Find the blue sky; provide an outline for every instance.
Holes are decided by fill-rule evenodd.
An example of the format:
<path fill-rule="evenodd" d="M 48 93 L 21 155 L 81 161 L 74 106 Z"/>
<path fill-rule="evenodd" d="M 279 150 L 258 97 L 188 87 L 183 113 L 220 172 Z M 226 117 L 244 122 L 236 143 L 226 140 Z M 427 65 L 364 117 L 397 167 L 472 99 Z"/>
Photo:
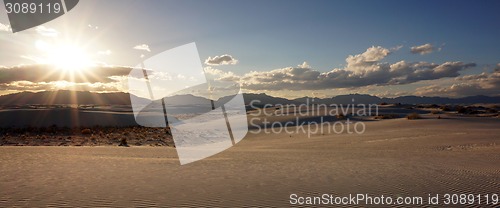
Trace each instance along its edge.
<path fill-rule="evenodd" d="M 141 53 L 147 57 L 171 48 L 191 42 L 196 42 L 202 61 L 210 57 L 228 54 L 238 60 L 238 64 L 212 66 L 215 68 L 241 76 L 253 71 L 265 72 L 288 67 L 295 67 L 307 60 L 309 68 L 325 73 L 335 68 L 345 68 L 348 55 L 361 54 L 374 45 L 389 49 L 392 53 L 379 62 L 392 64 L 402 60 L 410 63 L 422 61 L 439 64 L 450 62 L 476 63 L 476 66 L 460 70 L 460 76 L 479 74 L 483 72 L 491 73 L 500 61 L 500 23 L 500 1 L 286 1 L 282 0 L 266 1 L 176 1 L 82 0 L 77 7 L 62 17 L 43 26 L 58 31 L 57 38 L 84 46 L 86 53 L 94 54 L 100 51 L 111 51 L 107 56 L 93 56 L 91 59 L 113 65 L 135 66 L 139 62 Z M 26 59 L 26 54 L 33 53 L 36 40 L 46 40 L 33 30 L 16 34 L 0 32 L 0 42 L 2 49 L 0 53 L 0 66 L 10 67 L 20 64 L 33 64 L 33 60 Z M 453 85 L 459 76 L 447 76 L 443 78 L 405 84 L 390 85 L 378 83 L 344 88 L 336 93 L 364 92 L 383 95 L 382 91 L 389 91 L 388 96 L 399 94 L 417 94 L 409 89 L 432 85 Z M 424 55 L 411 53 L 409 48 L 430 43 L 435 50 Z M 133 46 L 147 44 L 152 52 L 134 50 Z M 0 23 L 8 25 L 7 15 L 0 11 Z M 279 95 L 280 93 L 258 88 L 262 91 Z M 289 94 L 295 94 L 296 89 L 289 89 Z M 321 90 L 324 95 L 325 87 L 311 91 Z M 366 88 L 379 88 L 372 92 Z M 476 92 L 486 94 L 492 91 Z M 300 92 L 307 95 L 312 92 Z M 392 50 L 400 46 L 400 50 Z"/>

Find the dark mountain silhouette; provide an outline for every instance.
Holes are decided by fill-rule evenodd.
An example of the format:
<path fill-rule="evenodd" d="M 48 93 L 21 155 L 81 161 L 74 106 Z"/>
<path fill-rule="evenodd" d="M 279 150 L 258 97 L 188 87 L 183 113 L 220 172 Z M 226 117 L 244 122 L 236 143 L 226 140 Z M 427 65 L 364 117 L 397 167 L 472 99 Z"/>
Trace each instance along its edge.
<path fill-rule="evenodd" d="M 176 95 L 169 97 L 164 98 L 166 106 L 173 106 L 192 105 L 203 105 L 203 106 L 207 105 L 211 105 L 211 104 L 210 100 L 205 98 L 192 95 L 188 94 L 189 95 Z"/>
<path fill-rule="evenodd" d="M 276 105 L 274 104 L 279 104 L 296 103 L 292 101 L 284 98 L 274 97 L 263 93 L 259 94 L 251 94 L 245 93 L 244 96 L 245 103 L 248 104 L 254 100 L 258 100 L 260 101 L 259 103 L 255 102 L 253 103 L 256 104 L 263 104 L 261 105 L 267 104 L 271 104 Z"/>
<path fill-rule="evenodd" d="M 418 104 L 465 104 L 488 103 L 500 103 L 500 97 L 493 97 L 481 95 L 461 98 L 430 97 L 410 96 L 405 96 L 393 98 L 382 98 L 375 96 L 363 94 L 359 94 L 341 95 L 330 98 L 314 98 L 306 97 L 289 100 L 282 98 L 278 98 L 266 95 L 267 94 L 244 94 L 246 104 L 249 105 L 251 100 L 259 99 L 263 102 L 260 103 L 278 104 L 297 104 L 309 102 L 309 104 L 377 104 L 385 102 L 385 103 Z"/>
<path fill-rule="evenodd" d="M 62 90 L 58 91 L 30 92 L 24 92 L 0 96 L 0 105 L 50 105 L 67 104 L 90 105 L 131 105 L 130 97 L 128 93 L 119 92 L 115 93 L 96 93 L 84 91 L 73 91 Z M 147 100 L 142 98 L 137 97 L 137 100 Z"/>
<path fill-rule="evenodd" d="M 392 103 L 411 104 L 464 104 L 487 103 L 500 103 L 500 97 L 493 97 L 481 95 L 461 98 L 429 97 L 409 96 L 405 96 L 393 98 L 380 98 L 376 96 L 361 94 L 340 95 L 329 98 L 316 98 L 304 97 L 291 100 L 283 98 L 270 96 L 263 93 L 259 94 L 245 93 L 244 96 L 245 104 L 249 105 L 252 100 L 258 100 L 261 102 L 254 102 L 254 106 L 262 106 L 266 104 L 299 104 L 309 102 L 309 104 L 357 104 L 361 103 L 366 104 Z M 61 90 L 59 91 L 31 92 L 22 92 L 0 96 L 0 105 L 52 105 L 67 104 L 90 105 L 131 105 L 130 94 L 121 92 L 111 93 L 97 93 L 82 91 L 71 91 Z M 208 99 L 191 95 L 177 95 L 165 98 L 167 105 L 206 105 L 211 102 Z M 216 101 L 216 105 L 228 102 L 233 96 L 223 97 Z M 143 98 L 132 95 L 135 101 L 143 103 L 148 102 L 148 99 Z"/>

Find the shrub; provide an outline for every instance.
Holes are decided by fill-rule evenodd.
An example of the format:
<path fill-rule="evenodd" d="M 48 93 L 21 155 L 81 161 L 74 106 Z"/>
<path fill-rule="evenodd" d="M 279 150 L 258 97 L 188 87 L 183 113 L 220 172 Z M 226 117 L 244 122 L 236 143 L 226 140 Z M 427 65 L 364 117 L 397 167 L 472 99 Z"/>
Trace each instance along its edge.
<path fill-rule="evenodd" d="M 412 113 L 408 115 L 407 114 L 407 118 L 408 120 L 421 119 L 421 116 L 417 113 Z"/>
<path fill-rule="evenodd" d="M 498 110 L 490 108 L 485 111 L 488 113 L 498 113 Z"/>
<path fill-rule="evenodd" d="M 463 114 L 467 113 L 469 109 L 465 107 L 460 106 L 457 108 L 457 112 Z"/>
<path fill-rule="evenodd" d="M 337 114 L 336 117 L 338 119 L 345 119 L 346 117 L 344 114 L 340 113 L 341 114 Z"/>
<path fill-rule="evenodd" d="M 448 106 L 441 106 L 441 110 L 444 111 L 452 111 L 452 109 Z"/>
<path fill-rule="evenodd" d="M 377 119 L 393 119 L 401 117 L 397 114 L 385 114 L 383 115 L 378 115 L 373 118 Z"/>
<path fill-rule="evenodd" d="M 92 133 L 90 129 L 83 129 L 81 132 L 82 134 L 87 135 Z"/>
<path fill-rule="evenodd" d="M 128 142 L 127 144 L 127 139 L 126 138 L 122 138 L 121 140 L 120 138 L 120 142 L 119 146 L 129 147 Z"/>

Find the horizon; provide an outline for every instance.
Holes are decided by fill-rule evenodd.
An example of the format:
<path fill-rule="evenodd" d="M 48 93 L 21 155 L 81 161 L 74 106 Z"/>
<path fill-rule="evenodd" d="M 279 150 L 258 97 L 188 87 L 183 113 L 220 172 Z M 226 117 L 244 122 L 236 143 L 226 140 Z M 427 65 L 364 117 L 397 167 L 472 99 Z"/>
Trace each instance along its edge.
<path fill-rule="evenodd" d="M 471 1 L 447 2 L 411 1 L 403 3 L 390 1 L 384 2 L 366 2 L 360 5 L 353 2 L 331 1 L 314 4 L 298 1 L 293 4 L 284 4 L 280 1 L 267 3 L 266 8 L 254 7 L 254 2 L 244 1 L 228 4 L 224 1 L 198 2 L 148 1 L 145 5 L 136 0 L 126 4 L 111 1 L 84 1 L 75 9 L 55 20 L 29 30 L 13 34 L 6 15 L 0 14 L 0 39 L 3 49 L 0 58 L 0 95 L 24 91 L 69 90 L 101 92 L 128 92 L 126 81 L 128 72 L 142 61 L 162 52 L 193 41 L 198 47 L 200 61 L 205 73 L 219 80 L 237 81 L 246 93 L 265 93 L 272 96 L 293 99 L 308 96 L 322 98 L 354 93 L 367 94 L 379 97 L 418 96 L 458 98 L 477 95 L 500 96 L 500 62 L 498 54 L 500 30 L 489 19 L 500 19 L 500 15 L 493 9 L 500 4 L 496 1 L 475 2 Z M 181 74 L 157 74 L 165 83 L 175 77 L 184 82 L 189 82 L 188 77 L 182 78 Z M 132 17 L 128 25 L 117 20 L 127 17 L 110 11 L 128 11 Z M 416 8 L 431 10 L 428 16 L 418 16 L 418 9 L 407 11 L 408 4 Z M 162 22 L 154 23 L 151 17 L 136 15 L 146 10 L 155 18 L 167 19 Z M 261 15 L 257 17 L 247 11 L 247 7 L 260 11 Z M 482 14 L 463 17 L 462 12 L 476 12 Z M 396 15 L 392 11 L 406 12 L 406 16 Z M 305 15 L 294 15 L 293 11 L 301 11 Z M 173 15 L 177 16 L 176 21 L 167 20 Z M 155 31 L 145 35 L 142 31 Z M 455 5 L 451 11 L 449 2 Z M 463 30 L 472 27 L 476 30 Z"/>
<path fill-rule="evenodd" d="M 285 99 L 291 101 L 307 98 L 305 99 L 330 99 L 347 96 L 366 96 L 375 97 L 381 99 L 394 99 L 407 97 L 426 98 L 437 98 L 457 100 L 466 98 L 477 97 L 500 98 L 500 96 L 482 95 L 476 95 L 460 97 L 433 96 L 406 95 L 393 97 L 383 97 L 375 95 L 365 94 L 359 93 L 355 93 L 336 95 L 329 97 L 312 97 L 307 95 L 302 97 L 291 98 L 276 96 L 271 95 L 264 92 L 257 93 L 249 92 L 243 92 L 242 95 L 259 95 L 268 96 L 274 98 Z M 40 93 L 57 93 L 61 92 L 78 93 L 103 94 L 122 94 L 133 95 L 139 98 L 150 100 L 152 100 L 146 97 L 142 97 L 134 94 L 130 94 L 129 92 L 99 92 L 85 91 L 63 90 L 56 90 L 52 91 L 27 91 L 17 92 L 1 95 L 0 97 L 25 93 L 31 93 L 35 94 Z M 210 99 L 210 98 L 201 95 L 189 94 L 176 94 L 172 95 L 168 95 L 163 98 L 169 98 L 177 96 L 191 96 L 199 98 Z M 218 98 L 217 100 L 221 99 L 228 96 L 223 96 Z M 159 100 L 158 98 L 153 100 Z M 233 95 L 228 95 L 229 96 Z"/>
<path fill-rule="evenodd" d="M 208 0 L 4 0 L 0 12 L 0 154 L 2 170 L 0 176 L 0 207 L 327 207 L 336 206 L 359 207 L 500 207 L 500 32 L 500 0 L 404 0 L 350 0 Z"/>

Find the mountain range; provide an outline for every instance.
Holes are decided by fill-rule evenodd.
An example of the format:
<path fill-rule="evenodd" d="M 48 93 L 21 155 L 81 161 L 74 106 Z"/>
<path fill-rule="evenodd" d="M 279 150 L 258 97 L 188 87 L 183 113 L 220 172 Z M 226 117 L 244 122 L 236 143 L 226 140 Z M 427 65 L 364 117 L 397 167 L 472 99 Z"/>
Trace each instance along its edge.
<path fill-rule="evenodd" d="M 0 105 L 62 105 L 70 104 L 89 105 L 131 105 L 129 93 L 118 92 L 114 93 L 96 93 L 85 91 L 76 91 L 60 90 L 58 91 L 28 92 L 23 92 L 11 94 L 0 96 Z M 142 102 L 148 100 L 141 98 L 137 97 L 136 99 Z"/>
<path fill-rule="evenodd" d="M 500 97 L 486 96 L 482 95 L 459 98 L 433 97 L 405 96 L 390 98 L 381 98 L 376 96 L 361 94 L 340 95 L 329 98 L 316 98 L 304 97 L 290 100 L 283 98 L 270 96 L 264 93 L 258 94 L 244 93 L 245 104 L 249 105 L 254 100 L 259 100 L 259 102 L 254 102 L 255 106 L 267 104 L 299 104 L 303 103 L 316 104 L 369 104 L 390 103 L 413 104 L 464 104 L 487 103 L 500 103 Z M 11 105 L 56 105 L 67 104 L 90 105 L 131 105 L 130 94 L 121 92 L 111 93 L 98 93 L 83 91 L 69 91 L 61 90 L 59 91 L 27 92 L 16 93 L 0 96 L 0 105 L 6 106 Z M 178 105 L 187 104 L 192 105 L 205 104 L 210 101 L 205 98 L 189 95 L 176 95 L 165 99 L 169 105 Z M 135 101 L 143 102 L 147 102 L 147 99 L 132 95 Z M 222 103 L 229 101 L 232 97 L 221 97 L 217 102 Z"/>

